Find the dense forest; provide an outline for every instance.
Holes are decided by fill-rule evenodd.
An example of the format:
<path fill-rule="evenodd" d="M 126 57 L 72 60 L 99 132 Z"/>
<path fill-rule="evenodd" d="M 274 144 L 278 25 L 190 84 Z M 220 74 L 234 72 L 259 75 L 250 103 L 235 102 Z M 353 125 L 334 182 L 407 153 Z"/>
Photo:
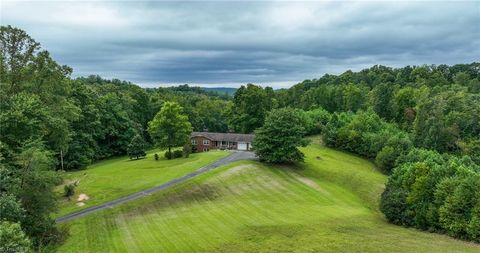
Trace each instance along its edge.
<path fill-rule="evenodd" d="M 391 177 L 382 196 L 381 209 L 392 223 L 448 234 L 460 238 L 480 242 L 480 63 L 448 65 L 410 66 L 399 68 L 376 66 L 357 72 L 348 71 L 339 75 L 325 75 L 318 79 L 304 81 L 288 89 L 276 90 L 251 84 L 239 88 L 233 96 L 186 85 L 162 88 L 142 88 L 135 84 L 115 79 L 107 80 L 95 75 L 72 79 L 72 69 L 58 63 L 32 38 L 23 30 L 3 25 L 0 32 L 1 59 L 0 79 L 0 229 L 16 238 L 22 238 L 24 246 L 40 248 L 62 242 L 69 231 L 59 231 L 50 215 L 56 210 L 56 197 L 53 188 L 62 182 L 57 171 L 81 169 L 95 161 L 127 153 L 127 146 L 138 135 L 149 145 L 154 144 L 147 130 L 148 124 L 167 101 L 178 103 L 189 120 L 194 131 L 204 131 L 251 133 L 260 127 L 271 110 L 289 107 L 298 114 L 308 135 L 321 134 L 326 145 L 349 151 L 373 160 Z"/>

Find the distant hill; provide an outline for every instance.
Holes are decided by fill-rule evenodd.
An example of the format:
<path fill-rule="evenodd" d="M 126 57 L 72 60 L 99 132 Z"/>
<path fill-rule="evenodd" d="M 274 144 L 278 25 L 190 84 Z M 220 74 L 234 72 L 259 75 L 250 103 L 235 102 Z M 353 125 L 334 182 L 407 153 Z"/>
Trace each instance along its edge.
<path fill-rule="evenodd" d="M 205 89 L 207 91 L 214 92 L 222 94 L 224 94 L 232 95 L 236 92 L 237 88 L 223 87 L 214 87 L 208 88 L 210 87 L 205 87 L 202 89 Z"/>

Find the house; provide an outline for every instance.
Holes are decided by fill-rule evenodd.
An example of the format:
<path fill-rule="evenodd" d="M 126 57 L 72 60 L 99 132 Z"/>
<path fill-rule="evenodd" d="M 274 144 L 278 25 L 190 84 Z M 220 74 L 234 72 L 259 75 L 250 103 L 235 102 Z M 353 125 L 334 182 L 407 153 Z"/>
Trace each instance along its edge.
<path fill-rule="evenodd" d="M 191 137 L 190 137 L 193 149 L 197 152 L 203 152 L 216 149 L 221 149 L 242 150 L 246 151 L 251 150 L 252 146 L 251 144 L 255 134 L 221 133 L 207 132 L 192 132 Z"/>

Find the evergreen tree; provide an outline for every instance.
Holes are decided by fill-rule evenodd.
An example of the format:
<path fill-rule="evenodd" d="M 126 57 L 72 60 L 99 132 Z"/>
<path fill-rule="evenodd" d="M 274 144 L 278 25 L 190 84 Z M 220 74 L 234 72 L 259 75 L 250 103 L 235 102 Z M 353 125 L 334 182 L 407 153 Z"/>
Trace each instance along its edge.
<path fill-rule="evenodd" d="M 142 137 L 138 134 L 134 136 L 134 137 L 131 141 L 129 145 L 128 144 L 127 152 L 131 160 L 132 159 L 134 158 L 139 159 L 140 157 L 144 157 L 146 156 L 145 149 L 145 143 Z"/>

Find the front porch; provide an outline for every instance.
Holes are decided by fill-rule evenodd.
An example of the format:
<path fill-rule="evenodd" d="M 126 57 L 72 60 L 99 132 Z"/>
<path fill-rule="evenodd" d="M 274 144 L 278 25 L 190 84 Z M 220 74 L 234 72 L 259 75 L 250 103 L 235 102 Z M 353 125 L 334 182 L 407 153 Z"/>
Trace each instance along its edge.
<path fill-rule="evenodd" d="M 229 149 L 227 150 L 236 149 L 237 147 L 237 142 L 223 141 L 214 141 L 213 143 L 216 149 L 224 150 Z"/>

